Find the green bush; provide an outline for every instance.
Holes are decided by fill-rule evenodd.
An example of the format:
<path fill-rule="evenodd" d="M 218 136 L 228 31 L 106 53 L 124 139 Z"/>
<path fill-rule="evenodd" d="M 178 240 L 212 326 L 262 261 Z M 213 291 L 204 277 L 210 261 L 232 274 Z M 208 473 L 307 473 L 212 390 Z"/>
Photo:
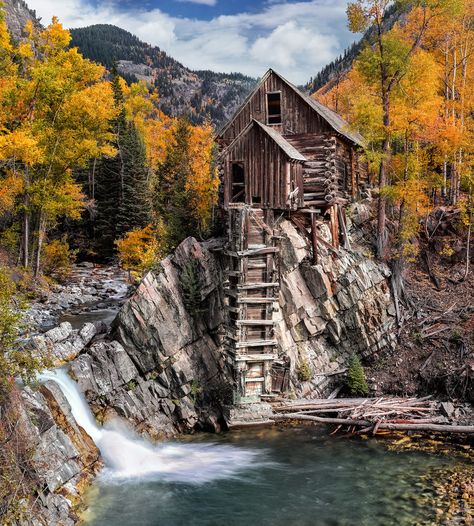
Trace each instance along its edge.
<path fill-rule="evenodd" d="M 364 370 L 361 364 L 359 357 L 355 354 L 350 357 L 347 375 L 347 385 L 349 388 L 352 395 L 366 395 L 370 392 L 366 381 L 365 374 Z"/>
<path fill-rule="evenodd" d="M 198 263 L 196 260 L 192 260 L 185 265 L 180 278 L 185 308 L 193 317 L 203 311 L 201 308 L 201 282 L 198 267 Z"/>
<path fill-rule="evenodd" d="M 298 367 L 297 372 L 298 379 L 301 381 L 309 381 L 312 377 L 312 372 L 311 368 L 309 364 L 306 360 L 302 361 L 301 361 Z"/>

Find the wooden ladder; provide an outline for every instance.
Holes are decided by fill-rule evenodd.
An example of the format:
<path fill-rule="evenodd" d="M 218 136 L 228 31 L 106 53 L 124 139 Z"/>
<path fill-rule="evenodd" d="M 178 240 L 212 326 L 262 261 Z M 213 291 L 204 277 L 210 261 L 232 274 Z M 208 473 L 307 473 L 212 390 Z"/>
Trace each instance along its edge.
<path fill-rule="evenodd" d="M 277 355 L 277 343 L 274 337 L 274 325 L 273 314 L 277 303 L 280 287 L 278 257 L 279 249 L 276 245 L 273 230 L 269 225 L 273 224 L 273 212 L 265 210 L 243 206 L 237 209 L 230 209 L 229 232 L 227 252 L 229 260 L 228 282 L 227 286 L 228 308 L 227 346 L 233 358 L 239 389 L 239 398 L 244 401 L 254 399 L 271 392 L 271 366 Z"/>

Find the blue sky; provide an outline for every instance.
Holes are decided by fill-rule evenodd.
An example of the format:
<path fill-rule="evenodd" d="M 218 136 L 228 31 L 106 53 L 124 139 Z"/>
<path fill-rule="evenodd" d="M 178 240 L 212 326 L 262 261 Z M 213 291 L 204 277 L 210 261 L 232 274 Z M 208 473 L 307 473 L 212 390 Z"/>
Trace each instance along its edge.
<path fill-rule="evenodd" d="M 345 11 L 347 0 L 142 0 L 29 0 L 29 4 L 46 23 L 53 15 L 57 15 L 66 27 L 79 27 L 100 23 L 111 23 L 128 30 L 147 42 L 158 46 L 190 68 L 229 72 L 236 71 L 259 77 L 270 66 L 296 83 L 304 83 L 356 39 L 347 29 Z"/>

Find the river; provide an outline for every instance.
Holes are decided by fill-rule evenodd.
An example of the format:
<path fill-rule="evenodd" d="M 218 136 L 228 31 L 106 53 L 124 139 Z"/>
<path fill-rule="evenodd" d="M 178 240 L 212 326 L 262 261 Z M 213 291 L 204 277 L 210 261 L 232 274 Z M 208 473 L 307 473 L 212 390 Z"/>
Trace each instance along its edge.
<path fill-rule="evenodd" d="M 421 503 L 420 499 L 431 496 L 432 488 L 427 476 L 449 466 L 453 461 L 446 457 L 417 452 L 392 452 L 380 441 L 328 437 L 326 431 L 318 428 L 293 428 L 293 429 L 235 432 L 218 437 L 195 437 L 192 444 L 212 443 L 255 452 L 255 465 L 242 463 L 238 472 L 224 479 L 220 477 L 206 482 L 190 480 L 175 481 L 160 477 L 112 479 L 101 475 L 87 495 L 88 510 L 85 516 L 85 524 L 93 526 L 248 526 L 255 523 L 264 526 L 392 526 L 437 525 L 433 506 Z"/>

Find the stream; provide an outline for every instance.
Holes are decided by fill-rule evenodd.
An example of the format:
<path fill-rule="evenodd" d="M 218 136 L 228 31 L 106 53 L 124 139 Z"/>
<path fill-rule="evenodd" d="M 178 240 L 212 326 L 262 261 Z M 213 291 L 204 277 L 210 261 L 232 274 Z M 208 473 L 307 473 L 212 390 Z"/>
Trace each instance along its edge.
<path fill-rule="evenodd" d="M 432 481 L 442 470 L 464 463 L 458 459 L 416 451 L 391 452 L 383 440 L 367 440 L 329 436 L 327 430 L 321 427 L 299 427 L 238 431 L 216 435 L 196 435 L 175 441 L 154 444 L 145 440 L 120 423 L 110 423 L 102 428 L 95 420 L 82 394 L 64 369 L 43 372 L 42 381 L 55 380 L 66 397 L 76 420 L 88 433 L 101 451 L 105 466 L 85 496 L 86 510 L 82 516 L 83 524 L 91 526 L 248 526 L 252 523 L 267 526 L 414 526 L 463 523 L 437 523 L 434 505 L 429 501 L 433 494 Z M 68 321 L 78 328 L 86 321 L 108 320 L 116 310 L 104 313 L 100 309 L 63 316 L 62 321 Z"/>
<path fill-rule="evenodd" d="M 190 476 L 188 480 L 175 480 L 156 474 L 156 476 L 115 480 L 105 475 L 99 477 L 87 495 L 88 510 L 83 519 L 88 526 L 245 526 L 255 523 L 268 526 L 405 526 L 436 524 L 433 506 L 420 502 L 420 497 L 432 495 L 432 488 L 425 475 L 449 466 L 453 461 L 445 457 L 416 452 L 389 452 L 383 443 L 372 440 L 365 441 L 328 437 L 326 431 L 318 428 L 298 428 L 293 429 L 235 432 L 218 437 L 194 437 L 192 444 L 182 444 L 182 449 L 190 446 L 207 447 L 212 443 L 217 453 L 222 446 L 232 447 L 236 452 L 231 462 L 236 471 L 223 478 L 218 470 L 214 471 L 215 478 L 206 481 Z M 199 476 L 201 467 L 190 461 L 190 471 Z"/>

